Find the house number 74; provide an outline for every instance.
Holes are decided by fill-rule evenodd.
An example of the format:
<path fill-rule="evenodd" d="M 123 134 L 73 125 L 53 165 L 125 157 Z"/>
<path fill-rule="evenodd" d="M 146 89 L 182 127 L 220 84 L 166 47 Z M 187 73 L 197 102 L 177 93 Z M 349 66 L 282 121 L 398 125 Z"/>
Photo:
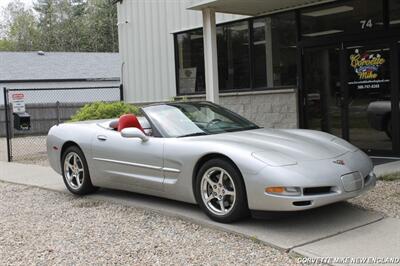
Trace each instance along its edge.
<path fill-rule="evenodd" d="M 361 29 L 372 28 L 373 26 L 373 24 L 372 19 L 367 19 L 369 20 L 360 20 L 361 28 Z"/>

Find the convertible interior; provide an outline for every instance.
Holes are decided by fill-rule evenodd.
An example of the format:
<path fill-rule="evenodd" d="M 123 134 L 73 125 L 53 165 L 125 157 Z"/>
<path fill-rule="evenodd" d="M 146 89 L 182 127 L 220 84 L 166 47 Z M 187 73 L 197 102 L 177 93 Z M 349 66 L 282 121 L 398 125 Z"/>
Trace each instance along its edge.
<path fill-rule="evenodd" d="M 152 136 L 152 129 L 150 124 L 146 118 L 144 117 L 138 117 L 132 114 L 126 114 L 121 116 L 119 117 L 121 118 L 113 120 L 106 125 L 105 124 L 105 128 L 112 130 L 114 130 L 120 132 L 125 128 L 134 127 L 139 129 L 143 132 L 148 136 Z"/>

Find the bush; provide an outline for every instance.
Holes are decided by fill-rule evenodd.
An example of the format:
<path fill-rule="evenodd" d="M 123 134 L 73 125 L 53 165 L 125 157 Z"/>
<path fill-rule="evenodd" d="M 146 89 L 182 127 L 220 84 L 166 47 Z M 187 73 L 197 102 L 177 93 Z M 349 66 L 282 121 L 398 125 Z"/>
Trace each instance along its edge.
<path fill-rule="evenodd" d="M 87 104 L 83 107 L 78 110 L 75 115 L 72 116 L 70 122 L 82 121 L 89 120 L 106 119 L 113 118 L 117 118 L 124 114 L 128 114 L 129 113 L 137 115 L 139 114 L 139 108 L 133 105 L 122 102 L 115 102 L 111 103 L 101 102 L 95 102 L 93 103 Z"/>
<path fill-rule="evenodd" d="M 386 174 L 378 177 L 379 180 L 386 181 L 393 181 L 400 180 L 400 172 L 395 172 L 397 173 Z"/>

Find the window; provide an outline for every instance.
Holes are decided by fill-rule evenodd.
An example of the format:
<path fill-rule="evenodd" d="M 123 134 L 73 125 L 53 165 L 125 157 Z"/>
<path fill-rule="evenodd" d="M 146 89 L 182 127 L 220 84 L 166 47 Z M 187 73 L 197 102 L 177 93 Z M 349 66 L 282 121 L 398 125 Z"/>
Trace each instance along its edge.
<path fill-rule="evenodd" d="M 389 25 L 392 27 L 399 27 L 400 25 L 400 0 L 389 0 Z"/>
<path fill-rule="evenodd" d="M 226 25 L 218 26 L 217 31 L 218 60 L 219 78 L 219 86 L 220 90 L 250 89 L 250 65 L 249 42 L 249 28 L 248 21 L 243 21 L 241 22 L 231 23 Z"/>
<path fill-rule="evenodd" d="M 176 35 L 176 44 L 178 75 L 178 86 L 180 94 L 192 94 L 198 92 L 205 92 L 205 80 L 204 59 L 203 36 L 203 31 L 200 29 L 196 30 L 184 33 L 180 33 Z"/>
<path fill-rule="evenodd" d="M 263 87 L 267 87 L 267 75 L 269 79 L 270 77 L 267 72 L 267 66 L 268 64 L 267 59 L 269 59 L 267 56 L 267 50 L 270 46 L 271 37 L 267 38 L 267 26 L 270 20 L 269 18 L 262 18 L 254 20 L 252 25 L 253 29 L 253 48 L 255 56 L 254 59 L 254 85 L 256 88 Z"/>
<path fill-rule="evenodd" d="M 217 40 L 219 84 L 220 91 L 226 91 L 247 90 L 296 85 L 297 68 L 296 61 L 296 55 L 297 29 L 294 11 L 260 18 L 243 20 L 217 26 Z M 175 34 L 175 44 L 178 85 L 178 95 L 184 95 L 205 92 L 204 50 L 203 45 L 203 33 L 201 29 Z"/>
<path fill-rule="evenodd" d="M 297 38 L 295 16 L 293 12 L 270 16 L 270 17 L 257 19 L 253 21 L 253 35 L 254 59 L 254 87 L 271 87 L 292 85 L 296 84 L 297 67 L 296 62 L 296 55 L 297 51 L 296 46 Z"/>
<path fill-rule="evenodd" d="M 356 33 L 374 30 L 378 29 L 382 29 L 384 25 L 383 20 L 383 4 L 382 0 L 355 0 L 353 1 L 345 1 L 338 3 L 329 4 L 317 7 L 303 9 L 301 12 L 301 25 L 302 31 L 301 38 L 307 38 L 329 36 L 340 33 Z"/>

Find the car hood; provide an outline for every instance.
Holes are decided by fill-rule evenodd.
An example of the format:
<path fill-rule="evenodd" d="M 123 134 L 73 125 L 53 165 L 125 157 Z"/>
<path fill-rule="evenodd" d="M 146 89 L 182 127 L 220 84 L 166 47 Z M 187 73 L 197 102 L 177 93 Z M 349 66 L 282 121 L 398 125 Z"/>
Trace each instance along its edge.
<path fill-rule="evenodd" d="M 274 156 L 281 157 L 276 159 L 286 161 L 291 160 L 295 160 L 296 162 L 314 160 L 318 160 L 334 158 L 349 152 L 358 150 L 356 147 L 345 141 L 332 135 L 319 131 L 295 129 L 257 129 L 252 130 L 207 136 L 208 140 L 214 140 L 220 142 L 236 145 L 245 148 L 254 154 L 258 159 L 267 158 Z"/>

